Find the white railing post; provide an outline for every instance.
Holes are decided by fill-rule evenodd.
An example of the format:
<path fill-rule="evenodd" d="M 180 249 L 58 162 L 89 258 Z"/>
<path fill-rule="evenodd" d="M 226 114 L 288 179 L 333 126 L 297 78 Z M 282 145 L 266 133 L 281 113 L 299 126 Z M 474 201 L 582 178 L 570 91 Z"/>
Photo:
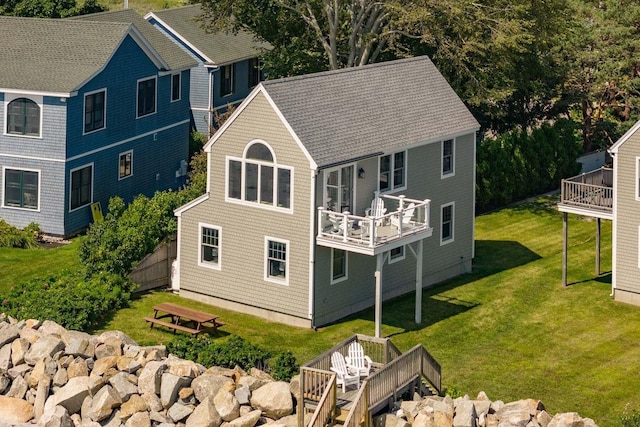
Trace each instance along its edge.
<path fill-rule="evenodd" d="M 351 213 L 348 211 L 344 211 L 346 212 L 343 212 L 342 224 L 343 232 L 343 242 L 347 242 L 348 235 L 349 231 L 348 226 L 348 215 Z"/>

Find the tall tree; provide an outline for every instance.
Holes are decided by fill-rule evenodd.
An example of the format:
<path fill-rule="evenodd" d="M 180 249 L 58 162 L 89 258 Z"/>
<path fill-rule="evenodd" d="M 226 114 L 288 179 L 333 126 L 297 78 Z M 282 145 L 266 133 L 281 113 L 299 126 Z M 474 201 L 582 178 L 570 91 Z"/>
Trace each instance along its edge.
<path fill-rule="evenodd" d="M 107 9 L 95 0 L 85 0 L 82 5 L 78 7 L 75 0 L 0 0 L 0 15 L 27 17 L 54 18 L 60 18 L 104 11 Z"/>

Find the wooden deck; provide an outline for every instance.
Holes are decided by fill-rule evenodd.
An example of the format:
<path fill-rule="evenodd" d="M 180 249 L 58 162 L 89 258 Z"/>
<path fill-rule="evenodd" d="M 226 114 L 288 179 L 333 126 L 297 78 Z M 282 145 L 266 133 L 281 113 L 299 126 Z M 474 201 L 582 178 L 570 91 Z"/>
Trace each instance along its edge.
<path fill-rule="evenodd" d="M 561 189 L 561 199 L 558 204 L 558 208 L 561 212 L 565 212 L 605 219 L 613 219 L 613 199 L 614 195 L 613 180 L 613 170 L 609 168 L 602 168 L 595 171 L 579 175 L 568 179 L 562 180 Z"/>
<path fill-rule="evenodd" d="M 325 352 L 301 368 L 300 384 L 301 396 L 298 403 L 298 427 L 322 427 L 333 426 L 340 417 L 345 419 L 339 422 L 346 427 L 371 426 L 372 415 L 396 401 L 406 391 L 417 392 L 424 395 L 431 391 L 424 385 L 426 381 L 434 391 L 439 392 L 441 385 L 441 367 L 420 343 L 405 353 L 401 353 L 388 339 L 378 338 L 361 335 L 355 335 Z M 369 357 L 373 360 L 374 370 L 366 377 L 362 377 L 358 389 L 353 387 L 344 393 L 336 385 L 336 376 L 330 369 L 332 352 L 339 352 L 345 355 L 349 344 L 354 341 L 360 343 Z M 303 421 L 305 413 L 314 413 L 311 422 L 305 426 Z"/>

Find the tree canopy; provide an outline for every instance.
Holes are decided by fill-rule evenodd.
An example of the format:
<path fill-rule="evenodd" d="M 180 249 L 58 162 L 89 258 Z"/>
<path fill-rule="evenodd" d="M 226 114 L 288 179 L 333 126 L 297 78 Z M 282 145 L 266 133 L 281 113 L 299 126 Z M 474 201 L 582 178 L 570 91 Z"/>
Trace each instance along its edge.
<path fill-rule="evenodd" d="M 104 6 L 100 5 L 96 0 L 85 0 L 82 5 L 78 6 L 75 0 L 0 0 L 0 15 L 11 16 L 48 18 L 61 18 L 99 12 L 107 10 Z"/>

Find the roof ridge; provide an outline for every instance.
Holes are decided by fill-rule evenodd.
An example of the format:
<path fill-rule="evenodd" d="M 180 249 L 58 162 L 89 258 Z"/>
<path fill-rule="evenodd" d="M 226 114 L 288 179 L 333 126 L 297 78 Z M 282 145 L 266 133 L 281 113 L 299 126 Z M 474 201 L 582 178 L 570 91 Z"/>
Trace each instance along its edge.
<path fill-rule="evenodd" d="M 428 56 L 423 55 L 421 56 L 413 57 L 367 64 L 363 66 L 359 66 L 343 68 L 332 70 L 323 71 L 295 76 L 291 76 L 262 82 L 264 84 L 271 85 L 301 80 L 320 78 L 337 74 L 342 74 L 352 72 L 362 72 L 373 69 L 378 68 L 396 66 L 408 63 L 409 62 L 427 61 L 431 62 Z"/>

